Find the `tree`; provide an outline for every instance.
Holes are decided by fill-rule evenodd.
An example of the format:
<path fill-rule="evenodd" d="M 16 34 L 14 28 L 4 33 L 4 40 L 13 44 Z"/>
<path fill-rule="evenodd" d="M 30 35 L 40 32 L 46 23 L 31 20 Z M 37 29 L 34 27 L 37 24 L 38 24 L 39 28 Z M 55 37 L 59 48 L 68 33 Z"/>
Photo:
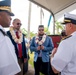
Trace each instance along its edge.
<path fill-rule="evenodd" d="M 44 29 L 44 32 L 48 35 L 50 35 L 50 32 L 46 26 Z"/>
<path fill-rule="evenodd" d="M 23 31 L 21 32 L 27 36 L 28 35 L 28 31 L 24 28 L 20 29 Z M 44 32 L 48 35 L 50 35 L 50 32 L 46 26 L 44 29 Z M 30 38 L 34 37 L 37 33 L 34 33 L 32 30 L 30 33 Z"/>
<path fill-rule="evenodd" d="M 26 37 L 28 35 L 28 31 L 24 28 L 21 29 L 21 30 L 24 35 L 25 33 Z M 32 32 L 30 32 L 30 37 L 33 38 L 31 37 L 35 36 L 36 32 L 35 34 L 32 30 Z"/>
<path fill-rule="evenodd" d="M 55 30 L 56 34 L 60 34 L 60 31 L 64 29 L 64 27 L 65 26 L 61 25 L 61 23 L 56 21 L 55 24 Z"/>
<path fill-rule="evenodd" d="M 27 35 L 27 30 L 24 28 L 21 29 L 21 30 L 23 34 Z"/>

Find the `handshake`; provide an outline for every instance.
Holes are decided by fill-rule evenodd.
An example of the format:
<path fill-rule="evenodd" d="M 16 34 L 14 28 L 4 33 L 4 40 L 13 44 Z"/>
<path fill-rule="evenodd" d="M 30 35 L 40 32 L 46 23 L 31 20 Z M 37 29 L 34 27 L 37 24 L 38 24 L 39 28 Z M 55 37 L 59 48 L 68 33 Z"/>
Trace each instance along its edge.
<path fill-rule="evenodd" d="M 44 46 L 43 45 L 39 45 L 37 48 L 37 50 L 44 50 Z"/>

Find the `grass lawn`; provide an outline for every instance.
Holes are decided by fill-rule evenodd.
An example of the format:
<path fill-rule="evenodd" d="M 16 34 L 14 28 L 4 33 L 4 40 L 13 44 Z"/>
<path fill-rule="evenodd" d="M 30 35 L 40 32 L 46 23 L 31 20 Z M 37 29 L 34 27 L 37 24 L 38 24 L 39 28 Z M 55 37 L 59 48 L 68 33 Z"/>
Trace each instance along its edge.
<path fill-rule="evenodd" d="M 30 50 L 29 53 L 29 57 L 30 55 L 29 64 L 33 65 L 31 66 L 34 67 L 33 63 L 34 57 L 34 53 L 30 53 Z"/>
<path fill-rule="evenodd" d="M 34 53 L 30 53 L 30 50 L 29 53 L 29 57 L 30 55 L 29 64 L 33 65 L 31 66 L 34 67 L 33 63 L 34 57 Z M 45 75 L 41 73 L 40 73 L 40 75 Z"/>

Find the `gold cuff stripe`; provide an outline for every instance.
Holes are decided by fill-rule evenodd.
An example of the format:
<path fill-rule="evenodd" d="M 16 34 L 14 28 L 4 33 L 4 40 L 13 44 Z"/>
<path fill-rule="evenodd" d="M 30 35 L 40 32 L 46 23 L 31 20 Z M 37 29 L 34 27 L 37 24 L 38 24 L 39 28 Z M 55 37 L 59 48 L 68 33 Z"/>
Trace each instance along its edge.
<path fill-rule="evenodd" d="M 0 6 L 1 11 L 2 10 L 6 10 L 10 12 L 11 12 L 11 8 L 8 6 Z"/>

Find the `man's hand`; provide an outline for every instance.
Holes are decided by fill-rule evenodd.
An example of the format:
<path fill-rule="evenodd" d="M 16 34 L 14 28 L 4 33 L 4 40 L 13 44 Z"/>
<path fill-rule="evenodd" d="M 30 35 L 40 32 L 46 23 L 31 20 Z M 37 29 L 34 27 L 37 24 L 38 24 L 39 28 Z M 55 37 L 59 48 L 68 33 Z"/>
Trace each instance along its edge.
<path fill-rule="evenodd" d="M 41 46 L 41 50 L 44 50 L 44 46 L 42 44 Z"/>
<path fill-rule="evenodd" d="M 55 56 L 53 55 L 57 52 L 57 48 L 54 48 L 52 51 L 52 56 Z"/>
<path fill-rule="evenodd" d="M 39 46 L 38 45 L 37 50 L 40 50 L 42 48 Z"/>
<path fill-rule="evenodd" d="M 57 48 L 55 48 L 52 50 L 51 59 L 51 61 L 57 51 Z M 57 71 L 51 64 L 52 69 L 55 74 L 59 73 L 58 69 Z"/>
<path fill-rule="evenodd" d="M 28 58 L 24 58 L 24 63 L 26 63 L 27 59 Z"/>

